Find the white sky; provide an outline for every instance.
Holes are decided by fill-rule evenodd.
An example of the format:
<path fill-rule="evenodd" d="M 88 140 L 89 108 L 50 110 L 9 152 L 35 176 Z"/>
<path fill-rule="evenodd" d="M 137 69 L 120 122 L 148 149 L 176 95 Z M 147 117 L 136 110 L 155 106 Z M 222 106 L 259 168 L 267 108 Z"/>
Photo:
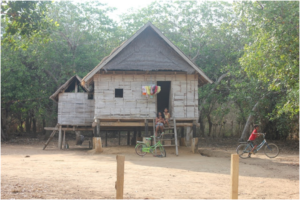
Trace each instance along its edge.
<path fill-rule="evenodd" d="M 101 3 L 106 3 L 108 6 L 117 8 L 111 15 L 111 16 L 114 20 L 119 21 L 119 15 L 125 13 L 126 13 L 127 10 L 131 8 L 136 9 L 140 8 L 145 7 L 155 0 L 101 0 Z"/>

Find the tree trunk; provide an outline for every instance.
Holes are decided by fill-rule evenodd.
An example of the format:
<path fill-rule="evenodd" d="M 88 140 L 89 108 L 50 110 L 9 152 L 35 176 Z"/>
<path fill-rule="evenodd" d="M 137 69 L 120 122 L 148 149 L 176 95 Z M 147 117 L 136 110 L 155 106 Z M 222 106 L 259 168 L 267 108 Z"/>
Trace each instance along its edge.
<path fill-rule="evenodd" d="M 200 135 L 203 135 L 205 138 L 205 125 L 202 117 L 200 115 L 199 119 L 200 127 Z"/>
<path fill-rule="evenodd" d="M 246 136 L 249 131 L 249 127 L 254 117 L 252 114 L 252 113 L 248 116 L 248 118 L 244 127 L 243 131 L 241 135 L 240 140 L 245 140 L 246 138 Z M 254 112 L 257 110 L 259 104 L 259 100 L 254 106 L 252 109 L 252 112 Z"/>
<path fill-rule="evenodd" d="M 26 118 L 25 123 L 26 132 L 30 132 L 30 122 L 29 118 L 30 120 L 30 115 L 28 111 L 28 114 Z"/>
<path fill-rule="evenodd" d="M 213 125 L 211 121 L 210 115 L 207 115 L 208 122 L 209 126 L 209 129 L 208 136 L 212 137 L 210 136 L 212 136 L 212 125 Z"/>
<path fill-rule="evenodd" d="M 5 141 L 6 139 L 6 137 L 2 129 L 1 124 L 0 127 L 0 139 L 3 138 L 1 139 Z"/>
<path fill-rule="evenodd" d="M 37 135 L 36 128 L 36 121 L 34 113 L 34 110 L 32 110 L 32 119 L 33 127 L 33 131 L 34 135 L 32 136 L 37 137 L 36 133 Z"/>
<path fill-rule="evenodd" d="M 46 130 L 43 128 L 46 127 L 46 122 L 44 117 L 43 116 L 42 123 L 43 124 L 42 131 L 43 135 L 47 134 L 46 133 Z"/>
<path fill-rule="evenodd" d="M 226 73 L 221 75 L 215 83 L 215 85 L 211 90 L 204 100 L 203 101 L 199 108 L 199 113 L 200 111 L 199 115 L 199 119 L 200 118 L 203 107 L 206 102 L 207 98 L 213 93 L 215 89 L 222 79 L 226 77 L 228 73 L 228 72 Z M 200 121 L 200 119 L 197 120 Z M 200 101 L 199 99 L 198 102 Z"/>

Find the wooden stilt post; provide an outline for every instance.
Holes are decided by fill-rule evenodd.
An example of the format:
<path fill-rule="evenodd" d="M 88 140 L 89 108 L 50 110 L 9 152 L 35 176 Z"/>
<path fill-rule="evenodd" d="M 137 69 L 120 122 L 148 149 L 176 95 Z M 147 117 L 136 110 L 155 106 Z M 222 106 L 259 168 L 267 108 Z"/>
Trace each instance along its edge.
<path fill-rule="evenodd" d="M 177 133 L 176 120 L 174 116 L 173 121 L 174 125 L 174 129 L 175 143 L 176 154 L 178 157 L 178 143 L 177 145 L 178 142 L 177 137 Z"/>
<path fill-rule="evenodd" d="M 117 180 L 115 184 L 116 194 L 116 199 L 123 199 L 123 195 L 124 181 L 124 168 L 125 156 L 116 155 L 118 156 L 116 156 L 117 164 Z"/>
<path fill-rule="evenodd" d="M 130 145 L 136 145 L 137 135 L 137 128 L 135 128 L 134 131 L 133 135 L 132 144 Z"/>
<path fill-rule="evenodd" d="M 231 154 L 231 189 L 230 198 L 233 199 L 238 199 L 238 187 L 239 171 L 239 155 L 237 154 Z"/>
<path fill-rule="evenodd" d="M 100 121 L 101 120 L 97 119 L 97 130 L 96 137 L 100 137 Z"/>
<path fill-rule="evenodd" d="M 107 137 L 108 135 L 106 130 L 105 141 L 105 145 L 107 148 Z"/>
<path fill-rule="evenodd" d="M 120 146 L 120 141 L 121 137 L 120 130 L 118 133 L 119 143 Z"/>
<path fill-rule="evenodd" d="M 193 121 L 193 138 L 197 137 L 196 136 L 196 121 Z"/>
<path fill-rule="evenodd" d="M 66 131 L 64 131 L 63 136 L 63 149 L 65 149 L 66 141 Z"/>
<path fill-rule="evenodd" d="M 60 124 L 59 128 L 59 132 L 58 141 L 58 149 L 61 149 L 62 147 L 62 128 L 61 130 L 62 126 Z"/>
<path fill-rule="evenodd" d="M 130 131 L 128 131 L 127 134 L 127 145 L 130 145 Z"/>
<path fill-rule="evenodd" d="M 146 119 L 145 122 L 145 133 L 144 137 L 145 137 L 149 136 L 148 127 L 148 119 Z"/>
<path fill-rule="evenodd" d="M 153 120 L 153 139 L 154 137 L 153 143 L 154 141 L 153 145 L 157 144 L 156 143 L 156 140 L 155 131 L 156 133 L 155 128 L 155 117 Z M 157 152 L 155 147 L 155 155 L 157 155 Z"/>

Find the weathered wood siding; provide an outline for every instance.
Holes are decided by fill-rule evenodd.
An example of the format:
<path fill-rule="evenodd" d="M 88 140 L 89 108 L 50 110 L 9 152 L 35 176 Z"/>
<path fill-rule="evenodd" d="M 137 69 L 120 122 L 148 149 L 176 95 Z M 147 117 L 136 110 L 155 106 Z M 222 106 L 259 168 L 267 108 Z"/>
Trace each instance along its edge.
<path fill-rule="evenodd" d="M 94 108 L 95 101 L 93 100 L 89 100 L 88 97 L 88 93 L 61 93 L 59 94 L 58 105 L 58 123 L 64 125 L 91 125 L 93 121 L 94 117 Z"/>
<path fill-rule="evenodd" d="M 156 81 L 171 81 L 170 108 L 171 116 L 174 116 L 178 118 L 198 118 L 198 94 L 197 77 L 194 75 L 178 74 L 169 75 L 159 74 L 145 75 L 123 74 L 97 74 L 94 76 L 95 94 L 94 92 L 95 100 L 95 116 L 98 118 L 149 118 L 155 117 L 156 109 L 156 96 L 152 98 L 142 95 L 142 91 L 141 87 L 147 85 L 156 84 Z M 115 89 L 118 88 L 123 89 L 123 98 L 115 98 Z"/>

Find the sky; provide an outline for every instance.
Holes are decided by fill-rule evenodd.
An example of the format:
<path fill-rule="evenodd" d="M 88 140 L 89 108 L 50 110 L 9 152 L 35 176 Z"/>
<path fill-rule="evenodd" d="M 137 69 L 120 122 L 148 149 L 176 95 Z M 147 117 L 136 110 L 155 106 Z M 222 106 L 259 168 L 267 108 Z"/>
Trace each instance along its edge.
<path fill-rule="evenodd" d="M 139 8 L 145 7 L 155 0 L 101 0 L 101 3 L 106 3 L 108 6 L 117 8 L 117 10 L 112 13 L 111 16 L 114 20 L 119 21 L 119 19 L 118 15 L 125 13 L 130 8 L 138 9 Z"/>

